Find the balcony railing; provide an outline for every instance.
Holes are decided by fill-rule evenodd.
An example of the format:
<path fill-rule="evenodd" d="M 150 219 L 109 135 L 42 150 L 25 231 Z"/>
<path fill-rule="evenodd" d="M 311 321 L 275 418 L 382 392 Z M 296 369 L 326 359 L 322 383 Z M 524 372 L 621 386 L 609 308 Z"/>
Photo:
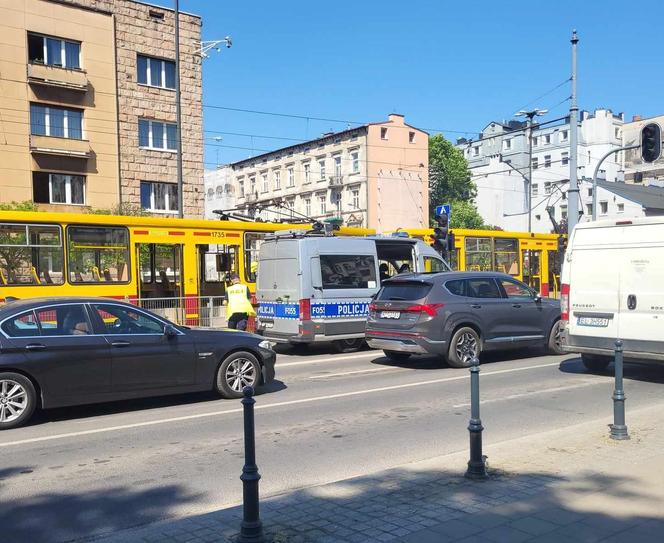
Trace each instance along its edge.
<path fill-rule="evenodd" d="M 37 64 L 31 63 L 27 65 L 27 73 L 28 81 L 35 84 L 60 88 L 64 88 L 81 92 L 86 92 L 88 89 L 88 82 L 87 73 L 82 70 L 74 70 L 51 65 Z"/>
<path fill-rule="evenodd" d="M 256 202 L 258 199 L 259 198 L 258 193 L 247 193 L 245 196 L 246 203 L 247 202 Z"/>
<path fill-rule="evenodd" d="M 91 156 L 90 144 L 88 140 L 82 140 L 33 134 L 30 137 L 30 149 L 33 154 L 37 154 L 72 157 L 86 159 Z"/>
<path fill-rule="evenodd" d="M 330 187 L 338 187 L 342 186 L 343 182 L 343 176 L 339 175 L 335 175 L 329 177 L 328 183 Z"/>

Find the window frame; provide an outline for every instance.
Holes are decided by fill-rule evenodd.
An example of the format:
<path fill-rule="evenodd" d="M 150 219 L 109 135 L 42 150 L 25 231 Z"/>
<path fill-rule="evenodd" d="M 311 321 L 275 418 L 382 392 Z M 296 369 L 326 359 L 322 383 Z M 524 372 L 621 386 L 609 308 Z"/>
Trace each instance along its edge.
<path fill-rule="evenodd" d="M 175 153 L 177 152 L 177 123 L 174 123 L 145 118 L 138 118 L 138 129 L 139 149 Z M 156 123 L 162 125 L 162 139 L 164 146 L 163 148 L 154 146 L 154 132 L 153 127 Z M 148 145 L 141 145 L 140 136 L 140 130 L 141 122 L 148 122 Z M 173 126 L 176 130 L 176 140 L 174 148 L 168 148 L 168 126 Z"/>
<path fill-rule="evenodd" d="M 162 209 L 155 207 L 156 200 L 155 185 L 164 185 L 169 188 L 174 186 L 177 192 L 178 185 L 174 183 L 154 181 L 142 180 L 140 182 L 141 189 L 145 183 L 150 185 L 150 208 L 143 207 L 141 202 L 141 208 L 152 213 L 158 213 L 169 214 L 178 213 L 179 209 L 179 197 L 176 191 L 175 204 L 175 209 L 170 206 L 171 195 L 167 187 L 164 195 L 165 209 Z"/>
<path fill-rule="evenodd" d="M 27 31 L 26 45 L 28 45 L 31 36 L 37 37 L 42 40 L 43 62 L 39 62 L 35 60 L 31 60 L 29 47 L 27 47 L 28 59 L 28 63 L 32 64 L 57 67 L 69 70 L 83 71 L 82 62 L 82 42 L 77 40 L 67 39 L 41 33 L 37 32 Z M 48 43 L 48 39 L 60 42 L 60 63 L 49 62 Z M 68 66 L 66 62 L 66 44 L 78 45 L 78 66 Z"/>
<path fill-rule="evenodd" d="M 44 136 L 57 138 L 70 139 L 78 141 L 86 141 L 84 126 L 84 109 L 70 108 L 35 102 L 30 102 L 30 134 L 37 136 Z M 63 135 L 59 135 L 51 134 L 53 127 L 51 124 L 51 112 L 55 110 L 61 110 L 63 113 Z M 33 107 L 44 108 L 44 134 L 34 132 L 33 115 Z M 80 138 L 72 137 L 69 135 L 70 131 L 69 127 L 70 115 L 71 112 L 75 112 L 80 113 Z"/>
<path fill-rule="evenodd" d="M 89 315 L 92 321 L 97 336 L 152 336 L 163 336 L 165 327 L 170 324 L 178 333 L 178 335 L 184 335 L 177 325 L 164 320 L 153 314 L 145 312 L 137 306 L 128 306 L 121 304 L 110 302 L 102 301 L 100 302 L 93 302 L 89 303 Z M 143 334 L 135 333 L 131 333 L 115 334 L 109 333 L 107 328 L 96 306 L 110 306 L 117 307 L 126 311 L 132 311 L 145 317 L 145 318 L 159 322 L 162 326 L 162 332 L 159 333 L 155 332 Z"/>
<path fill-rule="evenodd" d="M 335 291 L 344 290 L 360 290 L 373 289 L 379 286 L 379 282 L 377 270 L 377 260 L 375 255 L 369 254 L 338 254 L 324 253 L 319 255 L 321 279 L 321 285 L 323 290 L 331 290 Z M 359 260 L 362 259 L 371 259 L 373 266 L 369 268 L 373 274 L 367 281 L 367 286 L 337 285 L 326 281 L 325 275 L 323 272 L 323 265 L 332 266 L 330 262 L 324 262 L 325 259 L 343 258 Z M 373 287 L 368 283 L 373 282 Z M 335 266 L 342 264 L 334 263 Z M 330 271 L 335 271 L 333 267 Z M 342 275 L 337 272 L 336 275 Z"/>
<path fill-rule="evenodd" d="M 136 67 L 137 73 L 137 83 L 138 85 L 167 90 L 176 90 L 176 85 L 175 81 L 173 87 L 167 86 L 166 69 L 167 63 L 172 64 L 175 72 L 175 61 L 173 60 L 157 57 L 150 56 L 142 53 L 137 53 Z M 154 62 L 160 64 L 159 75 L 163 84 L 159 85 L 155 84 L 152 80 L 152 66 Z M 139 62 L 139 58 L 142 58 L 146 60 L 146 69 L 145 76 L 146 82 L 140 82 Z M 174 73 L 174 74 L 177 79 L 177 73 Z"/>
<path fill-rule="evenodd" d="M 510 300 L 514 300 L 527 301 L 527 300 L 534 301 L 535 291 L 526 284 L 516 279 L 512 278 L 503 277 L 495 278 L 500 291 L 504 299 Z M 507 291 L 503 285 L 503 282 L 507 282 L 517 286 L 526 290 L 529 294 L 526 296 L 511 296 Z"/>
<path fill-rule="evenodd" d="M 66 257 L 66 283 L 75 286 L 102 285 L 123 285 L 130 284 L 132 279 L 132 266 L 131 243 L 130 233 L 128 227 L 120 226 L 90 225 L 78 224 L 67 225 L 65 232 L 65 237 L 67 246 Z M 95 229 L 100 228 L 123 230 L 126 234 L 125 262 L 127 278 L 125 281 L 107 281 L 103 280 L 97 281 L 71 281 L 72 267 L 72 252 L 70 248 L 70 243 L 71 237 L 70 231 L 73 229 Z"/>

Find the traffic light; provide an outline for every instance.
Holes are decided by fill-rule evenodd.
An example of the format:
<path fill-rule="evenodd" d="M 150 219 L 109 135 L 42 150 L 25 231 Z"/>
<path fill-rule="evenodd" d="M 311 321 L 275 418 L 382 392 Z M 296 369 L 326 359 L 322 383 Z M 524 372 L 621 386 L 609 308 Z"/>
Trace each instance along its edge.
<path fill-rule="evenodd" d="M 658 159 L 661 153 L 661 130 L 658 124 L 654 123 L 650 123 L 642 128 L 641 135 L 641 155 L 644 162 L 651 163 Z"/>
<path fill-rule="evenodd" d="M 437 226 L 434 228 L 433 241 L 433 247 L 442 257 L 448 252 L 448 217 L 446 214 L 442 214 L 436 217 Z"/>

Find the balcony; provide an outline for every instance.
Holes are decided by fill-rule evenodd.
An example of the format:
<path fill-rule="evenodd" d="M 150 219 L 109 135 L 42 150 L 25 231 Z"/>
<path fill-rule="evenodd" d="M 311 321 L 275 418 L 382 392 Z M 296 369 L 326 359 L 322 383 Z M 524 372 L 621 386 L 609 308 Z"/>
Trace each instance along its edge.
<path fill-rule="evenodd" d="M 338 188 L 342 186 L 343 182 L 343 176 L 339 175 L 333 175 L 335 176 L 330 176 L 328 179 L 328 186 L 331 188 Z"/>
<path fill-rule="evenodd" d="M 252 202 L 250 203 L 256 202 L 259 198 L 258 193 L 247 193 L 245 196 L 246 203 L 247 202 Z"/>
<path fill-rule="evenodd" d="M 87 159 L 92 155 L 89 142 L 88 140 L 82 140 L 40 135 L 30 135 L 30 149 L 33 154 L 67 157 Z"/>
<path fill-rule="evenodd" d="M 88 84 L 87 73 L 82 70 L 76 70 L 68 69 L 57 66 L 32 63 L 27 65 L 27 77 L 29 83 L 52 87 L 61 88 L 85 93 L 88 89 Z"/>

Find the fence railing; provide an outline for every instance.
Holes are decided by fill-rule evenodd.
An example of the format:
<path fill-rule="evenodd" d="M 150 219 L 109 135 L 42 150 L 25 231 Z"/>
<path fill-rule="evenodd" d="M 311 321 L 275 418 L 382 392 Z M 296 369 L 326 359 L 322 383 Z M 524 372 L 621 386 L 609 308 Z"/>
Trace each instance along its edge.
<path fill-rule="evenodd" d="M 201 297 L 146 298 L 131 300 L 138 306 L 150 311 L 179 325 L 195 326 L 209 328 L 223 328 L 227 326 L 225 299 L 220 296 L 203 296 Z"/>

